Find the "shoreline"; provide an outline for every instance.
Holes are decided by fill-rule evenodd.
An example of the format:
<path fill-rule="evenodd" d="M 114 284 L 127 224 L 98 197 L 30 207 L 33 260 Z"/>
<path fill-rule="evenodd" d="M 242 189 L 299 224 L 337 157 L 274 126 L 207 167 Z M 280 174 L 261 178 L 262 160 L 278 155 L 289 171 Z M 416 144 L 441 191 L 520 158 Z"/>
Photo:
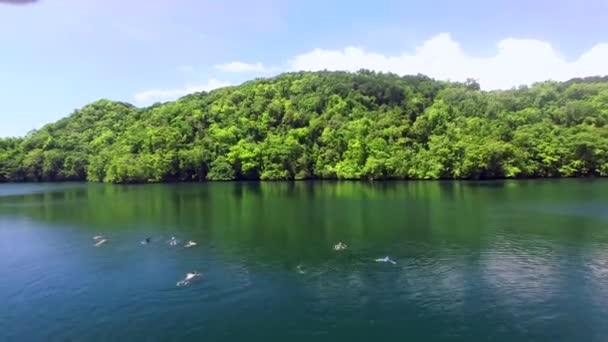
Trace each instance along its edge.
<path fill-rule="evenodd" d="M 456 182 L 473 183 L 478 182 L 482 183 L 486 182 L 509 181 L 519 182 L 528 181 L 563 180 L 603 180 L 608 179 L 608 176 L 582 176 L 578 177 L 533 177 L 511 178 L 496 178 L 474 179 L 378 179 L 374 180 L 354 179 L 322 179 L 318 178 L 304 179 L 272 180 L 258 180 L 244 179 L 222 180 L 186 181 L 141 182 L 128 182 L 122 183 L 100 182 L 80 180 L 42 181 L 26 181 L 0 182 L 0 186 L 4 185 L 33 184 L 89 184 L 112 185 L 171 185 L 192 184 L 251 183 L 249 184 L 292 183 L 359 183 L 363 184 L 386 183 L 428 182 L 440 182 L 449 183 Z"/>

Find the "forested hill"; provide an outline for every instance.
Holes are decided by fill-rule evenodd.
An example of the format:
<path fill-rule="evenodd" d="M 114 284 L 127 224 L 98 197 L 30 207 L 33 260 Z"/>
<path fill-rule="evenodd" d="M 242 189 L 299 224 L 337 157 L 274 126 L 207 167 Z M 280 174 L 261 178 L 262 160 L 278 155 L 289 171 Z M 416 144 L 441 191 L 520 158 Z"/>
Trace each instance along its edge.
<path fill-rule="evenodd" d="M 319 178 L 326 179 L 471 179 L 536 177 L 608 176 L 608 78 L 577 79 L 562 83 L 547 82 L 507 91 L 484 92 L 475 82 L 455 83 L 436 81 L 422 75 L 400 77 L 395 75 L 361 71 L 357 73 L 335 72 L 305 72 L 284 74 L 274 78 L 254 80 L 238 86 L 189 95 L 178 100 L 141 109 L 125 103 L 100 100 L 84 107 L 66 118 L 20 138 L 0 139 L 0 181 L 49 181 L 82 180 L 122 183 L 248 179 L 274 180 Z"/>

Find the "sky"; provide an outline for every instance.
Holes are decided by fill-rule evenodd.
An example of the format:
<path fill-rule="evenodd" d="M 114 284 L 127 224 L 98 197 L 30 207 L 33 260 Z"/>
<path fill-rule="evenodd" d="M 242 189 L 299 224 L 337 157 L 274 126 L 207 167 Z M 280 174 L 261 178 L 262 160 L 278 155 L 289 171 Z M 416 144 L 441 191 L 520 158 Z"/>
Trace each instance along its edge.
<path fill-rule="evenodd" d="M 129 102 L 141 107 L 174 99 L 189 93 L 238 84 L 257 77 L 270 77 L 282 72 L 305 70 L 357 70 L 363 68 L 400 74 L 425 74 L 438 79 L 461 81 L 471 78 L 477 79 L 483 89 L 504 89 L 550 79 L 560 81 L 575 77 L 608 74 L 608 0 L 435 0 L 419 1 L 385 0 L 364 1 L 352 0 L 127 0 L 40 0 L 21 5 L 8 4 L 0 0 L 0 137 L 25 135 L 29 131 L 66 116 L 90 102 L 103 98 Z"/>

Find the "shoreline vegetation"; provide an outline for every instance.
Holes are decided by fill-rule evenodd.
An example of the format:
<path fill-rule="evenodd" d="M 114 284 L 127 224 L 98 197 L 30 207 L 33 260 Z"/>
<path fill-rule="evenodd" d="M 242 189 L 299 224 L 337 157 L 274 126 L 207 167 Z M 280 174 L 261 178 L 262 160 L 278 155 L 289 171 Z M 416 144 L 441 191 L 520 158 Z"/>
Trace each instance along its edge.
<path fill-rule="evenodd" d="M 267 79 L 258 79 L 235 86 L 185 96 L 175 101 L 139 108 L 127 103 L 104 100 L 93 102 L 65 118 L 28 133 L 25 137 L 0 139 L 0 182 L 81 181 L 116 183 L 146 183 L 230 180 L 290 180 L 313 179 L 383 180 L 404 179 L 475 179 L 586 177 L 608 177 L 608 77 L 591 77 L 563 82 L 548 81 L 502 91 L 482 91 L 476 81 L 457 82 L 437 81 L 423 75 L 399 76 L 362 70 L 358 72 L 308 72 L 288 73 Z"/>

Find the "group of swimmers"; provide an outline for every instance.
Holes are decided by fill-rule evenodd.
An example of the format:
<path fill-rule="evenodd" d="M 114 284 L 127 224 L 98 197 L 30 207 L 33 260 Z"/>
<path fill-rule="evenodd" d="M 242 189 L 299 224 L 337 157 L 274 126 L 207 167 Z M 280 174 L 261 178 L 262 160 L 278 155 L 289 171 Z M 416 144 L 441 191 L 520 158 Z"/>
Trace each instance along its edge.
<path fill-rule="evenodd" d="M 190 284 L 194 279 L 199 277 L 203 274 L 197 271 L 191 271 L 193 272 L 188 272 L 183 280 L 179 281 L 176 285 L 181 287 L 182 286 L 186 286 Z M 92 237 L 95 242 L 94 246 L 98 247 L 108 242 L 109 239 L 101 235 Z M 171 246 L 176 246 L 181 242 L 174 237 L 172 237 L 166 242 Z M 184 248 L 191 248 L 198 245 L 195 241 L 190 240 L 183 244 Z M 147 237 L 140 243 L 143 245 L 147 245 L 153 242 L 151 237 Z"/>
<path fill-rule="evenodd" d="M 193 280 L 203 275 L 197 271 L 193 271 L 187 273 L 184 279 L 180 280 L 176 285 L 180 287 L 189 285 Z M 96 242 L 94 246 L 98 247 L 108 242 L 110 240 L 101 235 L 93 237 Z M 337 251 L 343 251 L 347 249 L 348 245 L 340 241 L 332 248 Z M 381 262 L 390 263 L 394 265 L 397 263 L 395 261 L 386 256 L 387 257 L 375 259 L 376 262 Z M 166 242 L 171 246 L 176 246 L 181 242 L 174 237 L 172 237 Z M 191 240 L 189 240 L 184 244 L 184 248 L 189 248 L 193 247 L 197 245 L 197 243 Z M 147 237 L 140 243 L 144 245 L 150 244 L 153 241 L 150 237 Z M 304 274 L 305 272 L 302 265 L 298 265 L 297 268 L 298 273 Z"/>
<path fill-rule="evenodd" d="M 94 236 L 93 239 L 96 243 L 93 245 L 97 247 L 102 245 L 108 242 L 110 240 L 109 239 L 101 235 L 97 235 L 99 236 Z M 177 246 L 180 242 L 175 237 L 171 237 L 167 242 L 170 246 Z M 184 248 L 190 248 L 198 245 L 197 244 L 197 243 L 191 240 L 189 240 L 184 244 Z M 141 244 L 146 245 L 151 243 L 152 241 L 151 237 L 146 237 L 142 242 L 141 240 Z"/>

